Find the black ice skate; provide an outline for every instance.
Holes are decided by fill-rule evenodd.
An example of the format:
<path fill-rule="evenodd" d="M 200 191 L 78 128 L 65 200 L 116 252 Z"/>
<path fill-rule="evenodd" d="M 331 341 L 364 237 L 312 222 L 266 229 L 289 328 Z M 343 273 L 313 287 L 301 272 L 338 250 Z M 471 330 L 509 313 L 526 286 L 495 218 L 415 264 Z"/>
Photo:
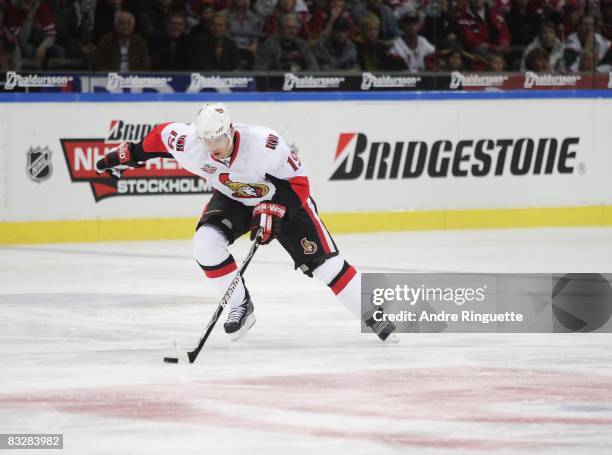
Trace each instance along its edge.
<path fill-rule="evenodd" d="M 235 308 L 230 308 L 228 316 L 224 326 L 225 332 L 230 335 L 231 341 L 236 341 L 244 335 L 255 323 L 254 307 L 249 294 L 248 290 L 246 290 L 246 295 L 241 305 Z"/>
<path fill-rule="evenodd" d="M 394 323 L 386 320 L 376 321 L 373 316 L 366 320 L 365 319 L 365 324 L 385 343 L 397 343 L 399 340 L 399 336 L 395 333 L 396 327 Z"/>

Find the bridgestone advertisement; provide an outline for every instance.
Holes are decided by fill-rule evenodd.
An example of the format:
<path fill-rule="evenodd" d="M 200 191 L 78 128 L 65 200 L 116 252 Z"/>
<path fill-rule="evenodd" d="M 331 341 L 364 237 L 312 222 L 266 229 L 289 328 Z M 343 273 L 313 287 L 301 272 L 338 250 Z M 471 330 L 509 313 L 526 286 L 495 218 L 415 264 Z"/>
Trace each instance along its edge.
<path fill-rule="evenodd" d="M 267 125 L 273 128 L 290 144 L 308 170 L 311 191 L 321 212 L 445 210 L 612 205 L 612 188 L 610 181 L 612 131 L 607 122 L 612 116 L 612 102 L 608 99 L 555 99 L 493 100 L 314 102 L 250 102 L 228 103 L 235 122 Z M 172 121 L 192 123 L 200 103 L 131 103 L 79 103 L 78 110 L 70 103 L 12 104 L 0 112 L 0 120 L 11 133 L 1 150 L 7 184 L 3 200 L 2 221 L 89 219 L 196 217 L 212 194 L 206 181 L 185 171 L 172 159 L 152 159 L 139 168 L 127 170 L 118 181 L 95 171 L 95 161 L 123 141 L 139 142 L 158 124 Z M 290 84 L 319 84 L 315 80 L 290 80 Z"/>

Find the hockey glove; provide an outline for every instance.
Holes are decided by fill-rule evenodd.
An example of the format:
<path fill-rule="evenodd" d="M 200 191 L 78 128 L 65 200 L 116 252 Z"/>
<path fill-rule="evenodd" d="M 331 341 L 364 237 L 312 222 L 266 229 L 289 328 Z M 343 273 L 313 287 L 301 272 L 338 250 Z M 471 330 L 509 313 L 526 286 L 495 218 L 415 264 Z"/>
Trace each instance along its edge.
<path fill-rule="evenodd" d="M 261 228 L 262 232 L 261 237 L 259 237 L 259 243 L 264 245 L 269 243 L 280 234 L 282 219 L 286 212 L 286 207 L 280 204 L 269 202 L 261 202 L 256 205 L 253 211 L 253 220 L 250 228 L 251 232 L 251 240 L 254 240 L 257 234 L 257 230 Z"/>
<path fill-rule="evenodd" d="M 107 154 L 96 162 L 96 171 L 99 173 L 106 173 L 111 177 L 115 179 L 119 179 L 124 171 L 130 168 L 144 167 L 133 159 L 133 152 L 135 144 L 125 142 L 114 148 Z"/>

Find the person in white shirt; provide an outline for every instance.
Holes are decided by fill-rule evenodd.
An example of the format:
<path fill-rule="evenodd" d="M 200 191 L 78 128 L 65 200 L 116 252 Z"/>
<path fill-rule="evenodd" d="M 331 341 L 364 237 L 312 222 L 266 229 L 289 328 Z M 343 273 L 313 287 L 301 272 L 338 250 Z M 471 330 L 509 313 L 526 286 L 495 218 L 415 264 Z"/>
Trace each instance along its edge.
<path fill-rule="evenodd" d="M 381 340 L 396 342 L 395 324 L 380 318 L 374 318 L 375 307 L 361 309 L 361 274 L 341 256 L 334 241 L 319 217 L 316 205 L 310 194 L 309 178 L 305 166 L 277 132 L 262 126 L 233 123 L 227 107 L 222 103 L 203 105 L 193 124 L 177 123 L 162 123 L 155 128 L 139 143 L 123 143 L 96 162 L 97 171 L 118 178 L 126 167 L 139 167 L 141 162 L 158 157 L 174 158 L 184 169 L 206 180 L 215 191 L 203 210 L 193 239 L 194 255 L 205 276 L 211 281 L 222 295 L 233 281 L 237 266 L 228 248 L 237 238 L 250 231 L 253 239 L 264 245 L 276 238 L 293 259 L 296 268 L 326 284 L 345 307 L 372 329 Z M 243 279 L 235 289 L 228 302 L 230 310 L 224 328 L 232 340 L 240 338 L 255 322 L 254 307 Z M 274 290 L 274 277 L 270 277 L 270 290 Z"/>
<path fill-rule="evenodd" d="M 521 63 L 521 72 L 525 72 L 527 70 L 526 66 L 527 58 L 535 49 L 540 49 L 548 55 L 548 67 L 555 72 L 563 72 L 565 69 L 565 62 L 563 58 L 564 52 L 564 44 L 556 37 L 556 25 L 552 22 L 543 22 L 540 27 L 540 30 L 538 35 L 524 51 Z"/>
<path fill-rule="evenodd" d="M 417 12 L 411 12 L 406 14 L 399 20 L 399 24 L 401 31 L 401 35 L 393 41 L 389 50 L 389 55 L 397 64 L 397 69 L 401 69 L 413 73 L 425 71 L 426 67 L 426 57 L 435 53 L 435 47 L 424 37 L 418 34 L 421 28 L 421 20 Z"/>
<path fill-rule="evenodd" d="M 587 15 L 583 15 L 580 19 L 578 24 L 577 31 L 569 36 L 566 41 L 565 46 L 567 56 L 568 50 L 572 61 L 568 62 L 570 72 L 579 72 L 582 53 L 586 51 L 592 54 L 595 67 L 603 59 L 610 47 L 611 43 L 600 34 L 595 32 L 594 17 Z"/>

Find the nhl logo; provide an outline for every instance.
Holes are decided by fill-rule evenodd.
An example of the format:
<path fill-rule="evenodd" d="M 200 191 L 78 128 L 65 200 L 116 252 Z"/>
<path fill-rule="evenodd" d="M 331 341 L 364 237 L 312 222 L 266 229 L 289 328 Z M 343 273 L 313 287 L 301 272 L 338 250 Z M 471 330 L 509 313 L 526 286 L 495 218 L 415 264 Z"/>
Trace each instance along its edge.
<path fill-rule="evenodd" d="M 301 244 L 304 250 L 304 254 L 307 255 L 311 255 L 315 253 L 316 253 L 317 249 L 318 249 L 317 244 L 304 238 L 301 240 Z"/>
<path fill-rule="evenodd" d="M 26 167 L 28 175 L 34 182 L 41 182 L 49 178 L 52 172 L 52 166 L 51 159 L 52 153 L 48 147 L 31 147 L 27 153 L 27 165 Z"/>

